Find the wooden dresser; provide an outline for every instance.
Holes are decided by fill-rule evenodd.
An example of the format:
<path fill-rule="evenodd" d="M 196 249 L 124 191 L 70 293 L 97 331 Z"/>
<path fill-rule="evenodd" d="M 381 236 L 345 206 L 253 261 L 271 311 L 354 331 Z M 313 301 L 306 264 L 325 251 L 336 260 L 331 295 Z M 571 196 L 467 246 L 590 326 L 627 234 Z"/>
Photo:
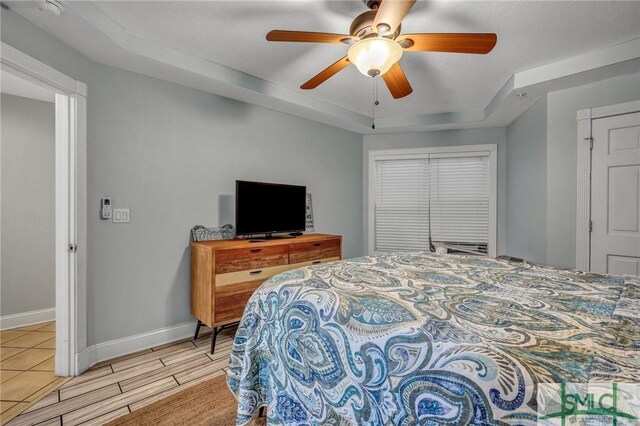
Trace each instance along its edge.
<path fill-rule="evenodd" d="M 285 271 L 313 264 L 341 260 L 341 236 L 322 234 L 309 234 L 297 237 L 272 239 L 262 242 L 252 242 L 243 239 L 198 242 L 191 242 L 191 312 L 198 320 L 195 336 L 196 340 L 202 323 L 213 329 L 211 350 L 213 354 L 217 335 L 224 326 L 237 322 L 241 319 L 246 303 L 256 288 L 270 277 Z"/>

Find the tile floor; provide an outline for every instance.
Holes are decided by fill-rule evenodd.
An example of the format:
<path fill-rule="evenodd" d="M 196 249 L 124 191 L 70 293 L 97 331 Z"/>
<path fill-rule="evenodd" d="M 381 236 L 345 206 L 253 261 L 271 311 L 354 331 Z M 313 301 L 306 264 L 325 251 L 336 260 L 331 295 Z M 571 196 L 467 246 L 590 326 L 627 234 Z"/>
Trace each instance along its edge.
<path fill-rule="evenodd" d="M 54 375 L 55 340 L 55 322 L 48 322 L 39 324 L 2 331 L 0 333 L 0 414 L 3 424 L 8 420 L 21 412 L 34 402 L 41 398 L 65 380 Z"/>
<path fill-rule="evenodd" d="M 210 330 L 202 328 L 200 339 L 195 340 L 187 339 L 138 352 L 98 364 L 80 376 L 71 379 L 36 403 L 26 409 L 23 413 L 9 421 L 7 426 L 28 425 L 100 425 L 120 416 L 125 415 L 144 406 L 201 382 L 225 373 L 235 331 L 235 327 L 223 330 L 218 336 L 215 353 L 210 355 Z"/>

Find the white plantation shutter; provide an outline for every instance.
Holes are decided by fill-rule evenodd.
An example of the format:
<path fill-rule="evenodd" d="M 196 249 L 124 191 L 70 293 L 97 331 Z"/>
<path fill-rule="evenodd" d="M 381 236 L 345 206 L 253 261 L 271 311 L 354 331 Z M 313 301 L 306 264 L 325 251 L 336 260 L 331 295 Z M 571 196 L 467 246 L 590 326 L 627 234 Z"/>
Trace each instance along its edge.
<path fill-rule="evenodd" d="M 490 195 L 489 168 L 489 157 L 476 155 L 451 157 L 443 154 L 431 154 L 430 159 L 430 192 L 431 196 L 430 205 L 432 238 L 434 242 L 442 242 L 461 245 L 487 245 L 489 241 L 489 213 Z"/>
<path fill-rule="evenodd" d="M 375 251 L 412 250 L 429 250 L 428 217 L 428 201 L 429 181 L 428 158 L 416 158 L 414 159 L 392 159 L 375 161 L 375 232 Z"/>
<path fill-rule="evenodd" d="M 486 253 L 495 257 L 496 229 L 496 145 L 477 145 L 449 150 L 437 148 L 379 151 L 370 153 L 369 251 L 429 250 L 429 231 L 434 243 L 443 243 L 448 249 Z"/>

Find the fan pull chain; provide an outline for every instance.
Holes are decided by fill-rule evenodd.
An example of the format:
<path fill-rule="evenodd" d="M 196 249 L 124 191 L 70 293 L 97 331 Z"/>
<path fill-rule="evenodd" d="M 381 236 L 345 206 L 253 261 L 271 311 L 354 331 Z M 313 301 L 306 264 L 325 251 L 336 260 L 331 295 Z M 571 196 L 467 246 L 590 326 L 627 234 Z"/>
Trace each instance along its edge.
<path fill-rule="evenodd" d="M 373 97 L 372 114 L 372 129 L 375 129 L 375 109 L 379 104 L 377 93 L 377 80 L 375 76 L 373 78 L 373 88 L 372 92 Z"/>

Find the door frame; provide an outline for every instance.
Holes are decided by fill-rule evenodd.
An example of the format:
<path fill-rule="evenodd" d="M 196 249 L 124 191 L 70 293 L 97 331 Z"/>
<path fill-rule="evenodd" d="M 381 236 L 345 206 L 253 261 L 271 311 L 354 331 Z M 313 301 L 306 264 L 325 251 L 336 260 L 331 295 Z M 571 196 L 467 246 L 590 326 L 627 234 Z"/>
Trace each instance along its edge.
<path fill-rule="evenodd" d="M 640 111 L 640 100 L 627 102 L 598 107 L 589 108 L 578 110 L 576 115 L 577 125 L 577 186 L 576 209 L 576 269 L 582 271 L 590 271 L 591 215 L 591 183 L 592 149 L 592 120 L 638 112 Z"/>
<path fill-rule="evenodd" d="M 55 374 L 59 376 L 72 376 L 81 373 L 78 354 L 86 347 L 86 271 L 87 247 L 86 158 L 86 109 L 87 85 L 66 75 L 7 44 L 2 41 L 0 60 L 2 70 L 55 92 L 55 270 L 56 334 Z"/>

